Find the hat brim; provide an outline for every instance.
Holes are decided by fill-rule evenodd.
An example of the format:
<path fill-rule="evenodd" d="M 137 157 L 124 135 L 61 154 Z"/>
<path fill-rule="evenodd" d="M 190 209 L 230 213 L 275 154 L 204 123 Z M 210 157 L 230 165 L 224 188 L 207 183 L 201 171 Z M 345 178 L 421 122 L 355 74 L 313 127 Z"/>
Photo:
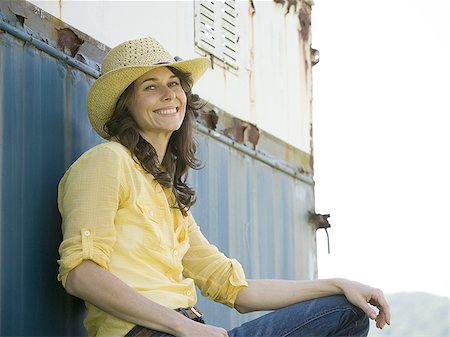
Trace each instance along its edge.
<path fill-rule="evenodd" d="M 147 66 L 128 66 L 108 72 L 98 78 L 91 87 L 87 97 L 87 110 L 89 119 L 91 124 L 94 129 L 101 137 L 106 139 L 109 135 L 104 130 L 104 125 L 110 118 L 121 95 L 128 86 L 141 76 L 151 70 L 156 68 L 169 66 L 191 74 L 192 79 L 194 83 L 201 77 L 208 68 L 210 64 L 209 58 L 196 58 L 193 59 L 170 63 Z"/>

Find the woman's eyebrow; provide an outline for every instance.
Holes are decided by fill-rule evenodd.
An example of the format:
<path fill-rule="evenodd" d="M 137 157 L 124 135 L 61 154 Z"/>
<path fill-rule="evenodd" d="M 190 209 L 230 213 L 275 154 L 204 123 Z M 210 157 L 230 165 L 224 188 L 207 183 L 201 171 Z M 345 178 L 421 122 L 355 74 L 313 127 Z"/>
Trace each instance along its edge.
<path fill-rule="evenodd" d="M 141 84 L 142 84 L 148 81 L 158 81 L 158 79 L 156 78 L 150 77 L 152 78 L 148 78 L 144 80 L 143 80 Z M 169 79 L 177 78 L 179 78 L 175 75 L 173 75 L 169 77 L 171 78 Z"/>

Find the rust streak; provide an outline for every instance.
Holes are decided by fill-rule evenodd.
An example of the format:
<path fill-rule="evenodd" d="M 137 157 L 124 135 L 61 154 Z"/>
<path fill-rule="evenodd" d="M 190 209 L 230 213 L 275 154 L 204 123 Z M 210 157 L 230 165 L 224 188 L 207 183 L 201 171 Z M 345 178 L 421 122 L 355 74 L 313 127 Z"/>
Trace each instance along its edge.
<path fill-rule="evenodd" d="M 305 42 L 309 39 L 311 23 L 311 7 L 306 5 L 303 5 L 300 10 L 298 16 L 301 29 L 301 34 L 302 38 Z"/>
<path fill-rule="evenodd" d="M 62 0 L 59 0 L 59 19 L 62 20 Z"/>
<path fill-rule="evenodd" d="M 249 32 L 249 39 L 250 43 L 249 48 L 249 67 L 250 71 L 248 72 L 249 80 L 249 102 L 250 112 L 252 120 L 256 121 L 256 107 L 255 102 L 256 98 L 255 89 L 256 85 L 255 74 L 255 18 L 255 9 L 253 1 L 250 1 L 249 8 L 249 17 L 250 21 Z"/>

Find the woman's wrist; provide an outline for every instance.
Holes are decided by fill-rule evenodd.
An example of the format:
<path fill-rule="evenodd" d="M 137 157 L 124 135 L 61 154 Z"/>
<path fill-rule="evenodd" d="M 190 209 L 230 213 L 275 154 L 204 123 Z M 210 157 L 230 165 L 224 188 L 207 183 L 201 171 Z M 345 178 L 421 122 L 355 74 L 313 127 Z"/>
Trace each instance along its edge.
<path fill-rule="evenodd" d="M 169 333 L 175 336 L 178 336 L 183 335 L 188 331 L 190 330 L 190 325 L 198 323 L 192 320 L 187 318 L 184 316 L 177 313 L 176 319 L 173 320 L 170 324 L 170 329 L 174 331 L 169 331 Z"/>
<path fill-rule="evenodd" d="M 348 282 L 349 281 L 343 278 L 333 278 L 328 280 L 331 284 L 331 285 L 335 290 L 337 295 L 338 294 L 344 294 L 345 292 L 345 288 Z"/>

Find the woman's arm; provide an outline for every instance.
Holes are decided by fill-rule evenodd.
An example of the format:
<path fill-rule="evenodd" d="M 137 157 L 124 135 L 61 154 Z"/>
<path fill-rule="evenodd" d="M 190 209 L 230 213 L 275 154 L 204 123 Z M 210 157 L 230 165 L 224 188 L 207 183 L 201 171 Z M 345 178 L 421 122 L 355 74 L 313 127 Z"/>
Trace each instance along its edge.
<path fill-rule="evenodd" d="M 94 305 L 104 311 L 121 319 L 155 330 L 168 333 L 178 337 L 197 336 L 204 336 L 219 337 L 227 336 L 226 330 L 213 326 L 202 324 L 191 320 L 173 310 L 169 309 L 154 302 L 139 294 L 110 272 L 102 268 L 90 260 L 86 260 L 69 272 L 66 283 L 66 291 L 70 294 L 80 298 Z"/>
<path fill-rule="evenodd" d="M 239 291 L 235 303 L 235 308 L 242 313 L 261 310 L 275 310 L 295 303 L 326 296 L 338 294 L 344 294 L 349 302 L 361 308 L 369 317 L 377 321 L 377 327 L 383 328 L 386 323 L 390 325 L 390 315 L 389 306 L 381 290 L 353 281 L 342 279 L 325 279 L 321 280 L 301 281 L 279 280 L 248 280 L 249 286 Z M 379 308 L 378 314 L 367 304 L 369 303 Z"/>

